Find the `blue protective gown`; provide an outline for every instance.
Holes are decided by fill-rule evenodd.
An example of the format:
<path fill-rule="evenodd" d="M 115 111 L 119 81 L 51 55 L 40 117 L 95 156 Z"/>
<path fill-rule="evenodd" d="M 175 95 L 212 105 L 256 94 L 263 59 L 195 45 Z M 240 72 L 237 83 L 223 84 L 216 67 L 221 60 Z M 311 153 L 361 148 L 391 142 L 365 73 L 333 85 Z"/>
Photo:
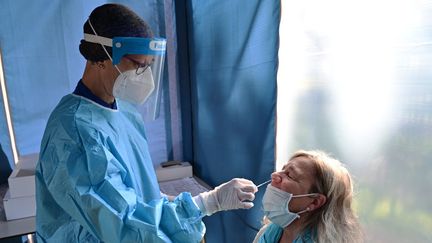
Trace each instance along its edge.
<path fill-rule="evenodd" d="M 62 99 L 50 116 L 43 138 L 36 173 L 36 199 L 37 203 L 36 224 L 36 233 L 38 242 L 179 242 L 199 242 L 204 235 L 205 227 L 201 219 L 203 215 L 189 193 L 182 193 L 171 203 L 165 198 L 161 198 L 159 188 L 149 153 L 143 123 L 140 115 L 132 105 L 117 100 L 117 109 L 109 109 L 81 96 L 70 94 Z"/>
<path fill-rule="evenodd" d="M 259 232 L 260 235 L 256 237 L 259 237 L 253 242 L 262 243 L 278 243 L 281 237 L 283 232 L 283 228 L 275 224 L 271 223 L 264 229 L 264 232 Z M 307 229 L 295 239 L 292 243 L 313 243 L 312 237 L 311 230 Z"/>

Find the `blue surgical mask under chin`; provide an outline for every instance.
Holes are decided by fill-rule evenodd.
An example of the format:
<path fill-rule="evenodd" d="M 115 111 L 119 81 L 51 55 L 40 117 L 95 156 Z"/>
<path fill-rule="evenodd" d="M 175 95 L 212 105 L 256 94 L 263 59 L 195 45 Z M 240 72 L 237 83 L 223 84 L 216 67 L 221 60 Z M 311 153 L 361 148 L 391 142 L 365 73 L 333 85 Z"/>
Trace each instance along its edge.
<path fill-rule="evenodd" d="M 265 193 L 262 200 L 264 212 L 265 216 L 272 222 L 277 225 L 283 228 L 287 227 L 288 225 L 292 223 L 295 219 L 300 218 L 300 214 L 309 211 L 309 208 L 296 213 L 289 211 L 289 203 L 292 198 L 298 197 L 302 197 L 315 196 L 316 193 L 300 195 L 294 195 L 279 189 L 269 184 L 266 189 Z"/>

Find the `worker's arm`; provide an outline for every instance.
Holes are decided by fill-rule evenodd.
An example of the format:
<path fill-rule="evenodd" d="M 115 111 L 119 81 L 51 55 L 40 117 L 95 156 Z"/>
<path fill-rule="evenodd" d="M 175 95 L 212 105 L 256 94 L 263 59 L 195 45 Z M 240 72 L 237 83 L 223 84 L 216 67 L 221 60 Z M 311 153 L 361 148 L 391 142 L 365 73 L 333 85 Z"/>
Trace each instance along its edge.
<path fill-rule="evenodd" d="M 138 197 L 134 189 L 126 183 L 128 175 L 122 165 L 104 146 L 104 141 L 85 141 L 92 145 L 85 148 L 79 143 L 63 138 L 54 138 L 43 151 L 40 160 L 44 181 L 50 193 L 61 208 L 87 230 L 97 236 L 101 241 L 108 242 L 199 242 L 202 238 L 205 231 L 205 227 L 201 220 L 204 215 L 195 203 L 189 193 L 181 193 L 172 203 L 163 197 L 145 203 L 142 198 Z M 85 139 L 98 139 L 97 136 Z"/>

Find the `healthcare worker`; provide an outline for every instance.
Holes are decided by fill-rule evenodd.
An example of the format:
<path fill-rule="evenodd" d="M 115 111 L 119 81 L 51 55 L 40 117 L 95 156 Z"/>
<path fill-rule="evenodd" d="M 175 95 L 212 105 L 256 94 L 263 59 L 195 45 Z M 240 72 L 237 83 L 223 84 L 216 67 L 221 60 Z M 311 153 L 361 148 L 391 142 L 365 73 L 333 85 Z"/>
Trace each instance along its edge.
<path fill-rule="evenodd" d="M 249 180 L 236 178 L 194 198 L 188 193 L 183 193 L 170 201 L 166 197 L 161 195 L 149 152 L 142 119 L 132 103 L 140 104 L 147 100 L 158 86 L 165 50 L 165 39 L 154 38 L 148 25 L 137 15 L 126 7 L 116 4 L 106 4 L 94 9 L 84 25 L 84 38 L 80 45 L 80 51 L 87 61 L 83 76 L 73 93 L 63 97 L 50 116 L 42 141 L 36 175 L 36 196 L 37 200 L 36 231 L 37 242 L 200 242 L 205 232 L 205 227 L 201 219 L 218 211 L 252 207 L 256 186 Z"/>

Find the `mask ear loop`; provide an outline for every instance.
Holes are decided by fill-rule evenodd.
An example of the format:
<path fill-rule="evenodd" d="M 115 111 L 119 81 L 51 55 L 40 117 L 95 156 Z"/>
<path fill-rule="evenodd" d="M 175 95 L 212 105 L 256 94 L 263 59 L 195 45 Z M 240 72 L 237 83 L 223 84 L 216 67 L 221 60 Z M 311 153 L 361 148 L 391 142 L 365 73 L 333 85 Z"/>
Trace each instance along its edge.
<path fill-rule="evenodd" d="M 302 213 L 310 211 L 310 209 L 308 206 L 307 208 L 299 212 L 297 212 L 299 218 L 301 216 L 298 214 L 302 214 Z"/>
<path fill-rule="evenodd" d="M 88 18 L 88 21 L 89 25 L 91 28 L 93 32 L 96 36 L 99 36 L 95 30 L 90 20 L 90 18 Z M 112 58 L 111 57 L 107 51 L 104 45 L 100 43 L 98 44 L 100 44 L 107 55 L 111 62 L 113 62 Z M 122 73 L 117 66 L 118 65 L 114 65 L 117 70 L 120 73 L 118 74 L 122 74 Z"/>
<path fill-rule="evenodd" d="M 291 196 L 294 198 L 303 197 L 315 197 L 319 196 L 319 193 L 311 193 L 307 194 L 295 195 Z"/>
<path fill-rule="evenodd" d="M 308 193 L 310 194 L 297 195 L 293 196 L 295 195 L 291 196 L 294 198 L 303 197 L 316 197 L 320 194 L 316 193 Z M 307 208 L 303 210 L 296 213 L 297 214 L 297 218 L 300 218 L 300 214 L 310 211 L 310 209 L 308 206 Z"/>

